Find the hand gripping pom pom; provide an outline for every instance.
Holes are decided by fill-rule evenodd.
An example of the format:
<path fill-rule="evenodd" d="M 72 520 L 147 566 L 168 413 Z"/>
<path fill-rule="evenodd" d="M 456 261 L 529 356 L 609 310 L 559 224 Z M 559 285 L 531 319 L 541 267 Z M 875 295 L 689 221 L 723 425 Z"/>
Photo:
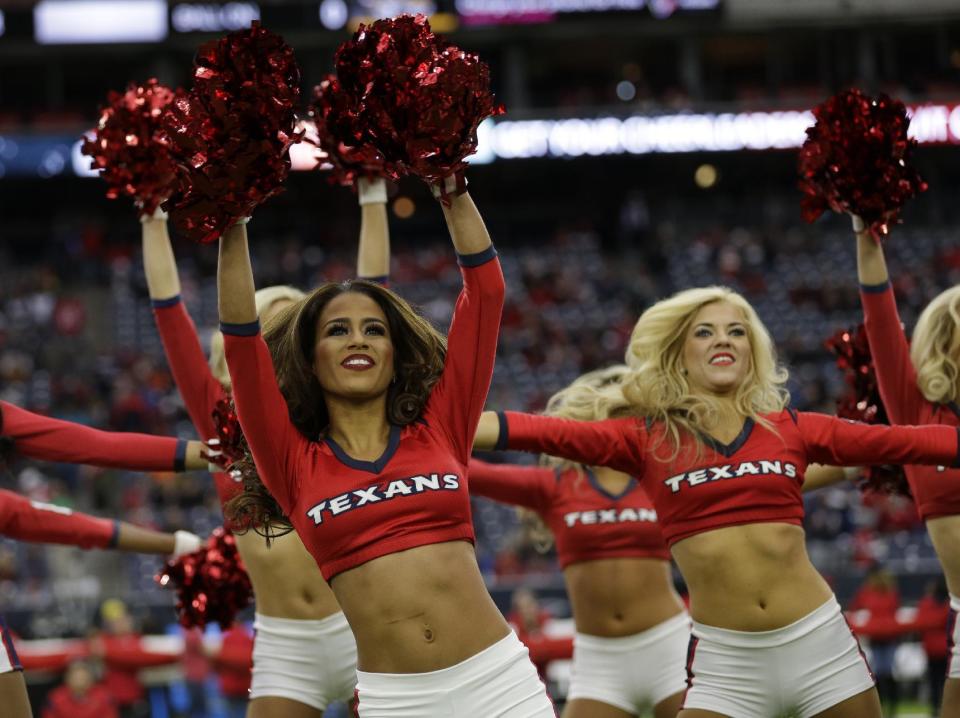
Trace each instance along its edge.
<path fill-rule="evenodd" d="M 217 527 L 199 550 L 168 561 L 164 569 L 155 579 L 162 587 L 171 584 L 178 590 L 176 608 L 181 626 L 202 628 L 211 623 L 218 623 L 222 629 L 227 629 L 233 622 L 237 614 L 248 605 L 252 597 L 252 586 L 236 547 L 235 538 L 227 529 Z"/>
<path fill-rule="evenodd" d="M 839 330 L 823 344 L 835 355 L 838 368 L 843 372 L 848 391 L 838 400 L 837 416 L 869 424 L 890 424 L 880 395 L 878 384 L 872 361 L 872 357 L 865 329 L 862 324 L 852 330 Z M 878 465 L 869 467 L 860 485 L 861 490 L 871 490 L 876 492 L 911 496 L 902 467 L 891 465 Z"/>
<path fill-rule="evenodd" d="M 807 137 L 799 153 L 800 188 L 804 195 L 801 204 L 803 219 L 813 223 L 826 209 L 858 215 L 876 238 L 886 235 L 890 224 L 899 222 L 899 213 L 906 201 L 928 188 L 911 163 L 916 140 L 907 138 L 909 122 L 904 104 L 881 94 L 875 99 L 864 96 L 859 90 L 851 89 L 835 95 L 814 109 L 815 125 L 807 130 Z"/>
<path fill-rule="evenodd" d="M 489 67 L 474 54 L 466 52 L 435 35 L 424 17 L 404 15 L 393 19 L 379 20 L 368 26 L 362 25 L 352 38 L 339 48 L 336 55 L 336 69 L 340 90 L 346 94 L 345 111 L 327 114 L 342 122 L 342 131 L 358 133 L 356 146 L 373 146 L 383 156 L 386 175 L 394 180 L 405 174 L 417 175 L 432 185 L 465 169 L 467 157 L 477 150 L 477 127 L 485 118 L 505 113 L 503 106 L 495 103 L 490 87 Z"/>
<path fill-rule="evenodd" d="M 163 130 L 162 116 L 174 97 L 174 92 L 153 78 L 142 85 L 130 84 L 124 93 L 114 92 L 109 93 L 106 106 L 102 109 L 98 125 L 82 143 L 81 152 L 91 157 L 93 167 L 101 170 L 100 176 L 108 183 L 107 197 L 111 199 L 126 196 L 134 199 L 141 218 L 152 216 L 162 202 L 168 198 L 175 186 L 175 163 L 169 152 L 169 141 Z"/>
<path fill-rule="evenodd" d="M 314 88 L 313 99 L 309 108 L 309 114 L 316 126 L 317 136 L 315 143 L 324 154 L 317 166 L 322 169 L 329 169 L 329 179 L 331 183 L 355 187 L 359 178 L 374 179 L 398 174 L 399 170 L 395 166 L 388 171 L 383 155 L 371 144 L 361 144 L 361 139 L 366 137 L 353 103 L 353 98 L 344 91 L 335 76 L 330 75 Z"/>
<path fill-rule="evenodd" d="M 201 46 L 195 60 L 194 85 L 189 93 L 179 92 L 164 120 L 179 173 L 178 190 L 166 206 L 177 230 L 201 244 L 215 241 L 241 218 L 249 217 L 256 207 L 280 191 L 290 169 L 289 148 L 303 137 L 295 131 L 295 108 L 299 100 L 300 73 L 292 50 L 279 36 L 264 29 L 255 21 L 249 30 L 239 31 Z"/>

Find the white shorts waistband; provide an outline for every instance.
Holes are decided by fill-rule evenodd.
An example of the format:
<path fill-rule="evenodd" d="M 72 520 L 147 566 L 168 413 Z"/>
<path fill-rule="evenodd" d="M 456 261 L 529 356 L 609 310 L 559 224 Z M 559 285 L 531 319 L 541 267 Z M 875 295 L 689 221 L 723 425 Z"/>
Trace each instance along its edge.
<path fill-rule="evenodd" d="M 841 612 L 841 607 L 832 595 L 828 601 L 807 615 L 788 625 L 772 630 L 755 632 L 731 630 L 703 624 L 693 621 L 692 633 L 695 637 L 725 645 L 746 648 L 758 648 L 779 646 L 799 639 L 827 623 Z"/>
<path fill-rule="evenodd" d="M 681 626 L 689 629 L 691 621 L 689 616 L 686 612 L 682 612 L 644 631 L 626 636 L 618 637 L 603 637 L 575 632 L 574 641 L 575 649 L 579 647 L 606 652 L 622 652 L 626 653 L 641 650 L 645 647 L 658 644 L 665 637 L 678 630 Z"/>
<path fill-rule="evenodd" d="M 376 690 L 380 688 L 389 689 L 400 687 L 405 691 L 430 691 L 440 689 L 446 690 L 451 686 L 477 679 L 490 670 L 496 670 L 506 662 L 521 656 L 527 659 L 528 651 L 526 647 L 512 630 L 507 636 L 476 654 L 455 665 L 434 671 L 422 673 L 374 673 L 357 670 L 358 682 L 369 689 Z"/>
<path fill-rule="evenodd" d="M 341 610 L 322 619 L 293 619 L 276 617 L 255 613 L 254 629 L 258 631 L 291 638 L 312 637 L 334 631 L 338 631 L 342 626 L 347 625 L 345 615 Z"/>

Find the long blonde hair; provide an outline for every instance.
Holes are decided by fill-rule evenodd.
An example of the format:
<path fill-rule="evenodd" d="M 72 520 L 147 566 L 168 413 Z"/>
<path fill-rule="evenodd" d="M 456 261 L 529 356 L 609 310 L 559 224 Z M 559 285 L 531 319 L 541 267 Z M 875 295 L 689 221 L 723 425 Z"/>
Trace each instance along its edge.
<path fill-rule="evenodd" d="M 960 352 L 960 285 L 942 292 L 929 303 L 918 319 L 911 342 L 910 355 L 917 373 L 917 384 L 920 391 L 928 401 L 936 403 L 947 403 L 958 400 L 960 393 L 958 386 L 960 375 L 957 358 Z"/>
<path fill-rule="evenodd" d="M 298 302 L 306 296 L 302 291 L 291 286 L 283 285 L 275 285 L 258 290 L 255 295 L 256 308 L 258 316 L 262 316 L 276 302 L 286 300 L 293 302 Z M 211 337 L 211 343 L 209 363 L 213 376 L 226 388 L 231 387 L 231 381 L 225 358 L 223 334 L 219 331 L 215 331 Z"/>
<path fill-rule="evenodd" d="M 692 393 L 682 363 L 683 349 L 688 332 L 700 308 L 716 302 L 727 302 L 742 311 L 750 344 L 751 364 L 747 375 L 736 391 L 734 401 L 738 413 L 770 428 L 770 424 L 761 414 L 784 410 L 790 399 L 785 386 L 789 373 L 777 360 L 775 348 L 769 333 L 751 305 L 739 294 L 727 287 L 713 286 L 686 290 L 658 302 L 644 312 L 634 327 L 626 354 L 626 363 L 631 372 L 622 379 L 622 392 L 633 413 L 665 427 L 664 438 L 669 437 L 674 448 L 672 459 L 680 450 L 682 430 L 696 438 L 703 429 L 716 421 L 719 414 L 719 404 L 715 398 Z"/>

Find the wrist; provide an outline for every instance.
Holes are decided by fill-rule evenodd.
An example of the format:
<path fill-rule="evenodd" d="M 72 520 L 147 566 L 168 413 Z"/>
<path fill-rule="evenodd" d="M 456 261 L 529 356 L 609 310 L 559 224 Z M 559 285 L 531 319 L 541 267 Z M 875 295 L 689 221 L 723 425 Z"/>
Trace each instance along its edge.
<path fill-rule="evenodd" d="M 361 177 L 357 179 L 358 201 L 360 207 L 371 204 L 386 204 L 388 199 L 386 181 L 382 178 L 373 178 Z"/>
<path fill-rule="evenodd" d="M 462 170 L 443 178 L 440 182 L 430 185 L 433 197 L 449 208 L 453 197 L 459 196 L 467 192 L 467 180 Z"/>
<path fill-rule="evenodd" d="M 169 216 L 159 205 L 152 214 L 142 214 L 140 217 L 141 224 L 148 224 L 161 221 L 166 222 Z"/>

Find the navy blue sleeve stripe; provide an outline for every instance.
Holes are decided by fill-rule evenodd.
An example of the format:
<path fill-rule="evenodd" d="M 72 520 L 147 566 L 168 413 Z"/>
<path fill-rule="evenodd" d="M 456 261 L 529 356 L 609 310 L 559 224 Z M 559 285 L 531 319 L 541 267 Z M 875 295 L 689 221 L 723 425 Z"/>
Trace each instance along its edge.
<path fill-rule="evenodd" d="M 498 255 L 492 244 L 486 250 L 471 254 L 457 254 L 458 262 L 462 267 L 473 268 L 480 266 L 494 259 Z"/>
<path fill-rule="evenodd" d="M 860 290 L 865 293 L 881 293 L 886 291 L 890 286 L 890 279 L 880 284 L 871 285 L 869 284 L 860 284 Z"/>
<path fill-rule="evenodd" d="M 113 528 L 111 536 L 107 546 L 109 548 L 115 548 L 118 546 L 121 523 L 119 520 L 113 520 Z"/>
<path fill-rule="evenodd" d="M 386 286 L 389 284 L 389 275 L 381 275 L 379 276 L 363 276 L 357 278 L 384 286 Z"/>
<path fill-rule="evenodd" d="M 166 308 L 175 306 L 181 302 L 181 295 L 178 294 L 172 297 L 164 299 L 155 299 L 151 301 L 151 304 L 154 309 L 161 308 Z"/>
<path fill-rule="evenodd" d="M 958 446 L 957 457 L 953 465 L 953 468 L 960 468 L 960 427 L 957 427 L 957 434 Z"/>
<path fill-rule="evenodd" d="M 496 412 L 499 422 L 499 430 L 497 439 L 494 449 L 500 451 L 508 450 L 509 431 L 507 418 L 505 412 L 501 411 Z"/>
<path fill-rule="evenodd" d="M 175 454 L 173 471 L 177 472 L 181 472 L 185 471 L 186 463 L 187 441 L 183 439 L 178 440 Z"/>
<path fill-rule="evenodd" d="M 221 332 L 224 334 L 238 336 L 256 336 L 260 331 L 260 326 L 259 319 L 248 323 L 231 323 L 221 322 L 220 325 Z"/>
<path fill-rule="evenodd" d="M 798 424 L 798 414 L 796 409 L 791 407 L 787 407 L 787 411 L 790 416 L 795 424 Z"/>

